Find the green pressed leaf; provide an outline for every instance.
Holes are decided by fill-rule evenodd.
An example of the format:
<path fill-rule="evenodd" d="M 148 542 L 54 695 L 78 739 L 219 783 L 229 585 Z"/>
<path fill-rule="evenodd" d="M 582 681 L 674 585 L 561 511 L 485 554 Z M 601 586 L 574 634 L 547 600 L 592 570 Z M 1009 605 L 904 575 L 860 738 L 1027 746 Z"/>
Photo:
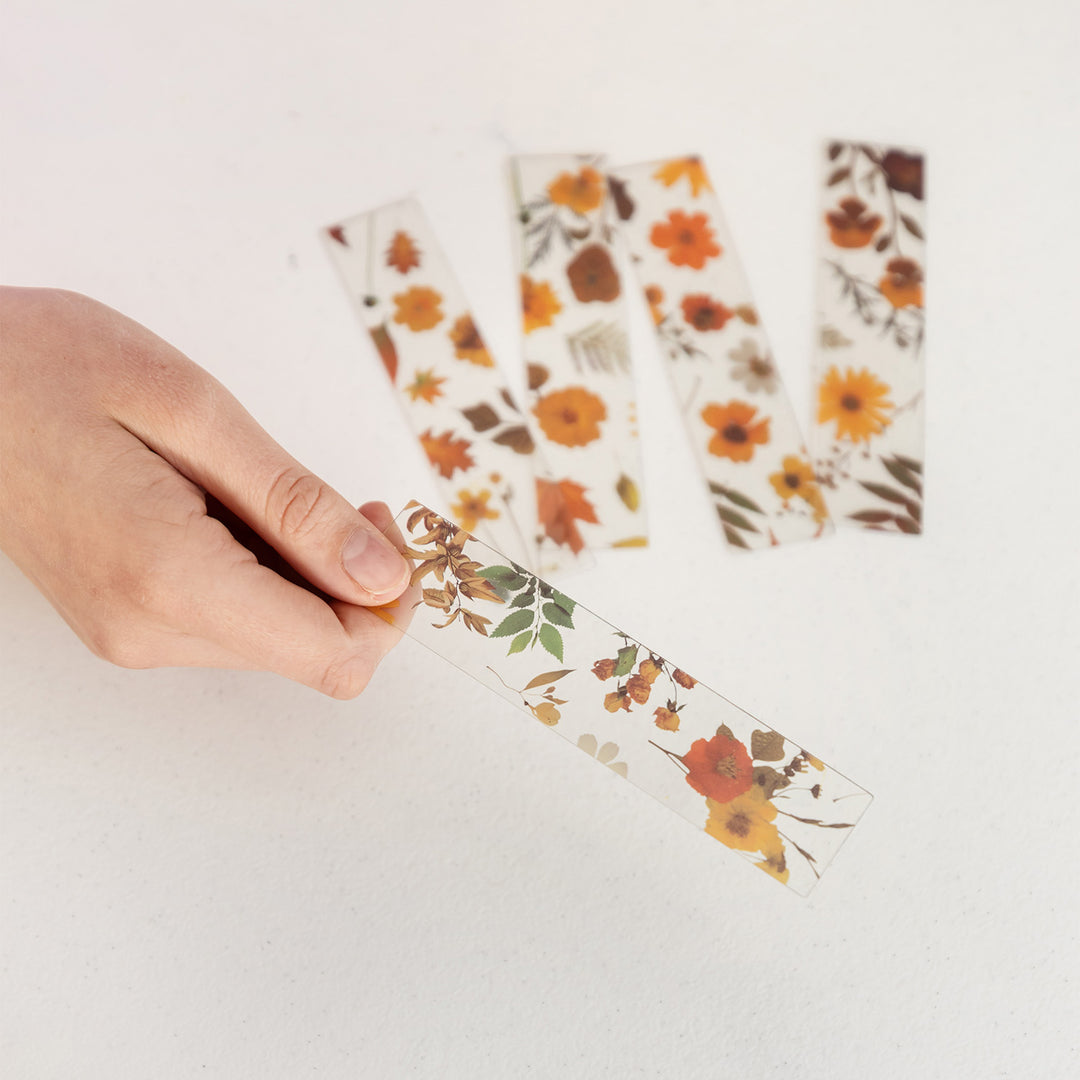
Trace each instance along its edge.
<path fill-rule="evenodd" d="M 532 637 L 531 631 L 527 631 L 516 636 L 513 641 L 508 651 L 508 655 L 519 653 L 527 647 Z"/>
<path fill-rule="evenodd" d="M 571 616 L 576 608 L 576 601 L 568 597 L 557 590 L 551 589 L 546 595 L 556 604 L 562 608 Z"/>
<path fill-rule="evenodd" d="M 907 231 L 919 239 L 925 239 L 921 228 L 914 218 L 906 214 L 901 214 L 900 219 Z"/>
<path fill-rule="evenodd" d="M 878 497 L 890 502 L 902 504 L 907 501 L 905 495 L 885 485 L 873 482 L 865 481 L 859 481 L 860 485 Z"/>
<path fill-rule="evenodd" d="M 888 511 L 874 510 L 867 510 L 854 513 L 848 515 L 849 519 L 859 522 L 869 524 L 881 524 L 887 522 L 892 521 L 893 517 L 892 513 Z"/>
<path fill-rule="evenodd" d="M 563 640 L 561 635 L 555 627 L 545 623 L 541 625 L 539 633 L 539 640 L 545 649 L 559 660 L 563 661 Z"/>
<path fill-rule="evenodd" d="M 764 512 L 758 504 L 748 497 L 738 492 L 728 489 L 723 489 L 718 493 L 725 496 L 729 501 L 743 509 L 751 511 L 756 513 L 763 514 Z"/>
<path fill-rule="evenodd" d="M 534 603 L 535 598 L 533 592 L 526 590 L 518 594 L 509 605 L 512 608 L 520 608 L 530 606 Z"/>
<path fill-rule="evenodd" d="M 775 731 L 759 730 L 752 731 L 751 740 L 751 757 L 757 761 L 775 761 L 784 758 L 784 737 Z"/>
<path fill-rule="evenodd" d="M 478 570 L 478 575 L 483 577 L 493 585 L 511 591 L 516 591 L 524 587 L 528 582 L 528 578 L 509 567 L 497 565 Z"/>
<path fill-rule="evenodd" d="M 638 645 L 629 645 L 618 649 L 614 674 L 617 678 L 629 673 L 632 669 L 636 660 L 638 649 Z"/>
<path fill-rule="evenodd" d="M 717 511 L 722 521 L 736 528 L 753 532 L 761 532 L 758 528 L 744 516 L 736 511 L 726 507 L 718 505 Z"/>
<path fill-rule="evenodd" d="M 922 492 L 921 484 L 916 475 L 899 461 L 882 457 L 882 463 L 889 472 L 898 482 L 911 489 L 921 496 Z"/>
<path fill-rule="evenodd" d="M 557 604 L 548 602 L 544 604 L 542 608 L 542 614 L 547 621 L 558 626 L 569 628 L 573 629 L 573 622 L 570 614 Z"/>
<path fill-rule="evenodd" d="M 728 542 L 734 546 L 748 549 L 749 545 L 738 531 L 725 524 L 724 527 L 724 533 Z"/>
<path fill-rule="evenodd" d="M 511 613 L 489 635 L 494 638 L 512 636 L 532 626 L 534 616 L 531 611 L 518 610 Z"/>
<path fill-rule="evenodd" d="M 918 475 L 922 475 L 923 470 L 921 462 L 901 454 L 897 453 L 892 456 L 898 462 Z"/>
<path fill-rule="evenodd" d="M 529 690 L 547 684 L 551 684 L 561 679 L 576 669 L 563 669 L 554 671 L 545 672 L 538 675 L 526 684 L 523 690 Z"/>

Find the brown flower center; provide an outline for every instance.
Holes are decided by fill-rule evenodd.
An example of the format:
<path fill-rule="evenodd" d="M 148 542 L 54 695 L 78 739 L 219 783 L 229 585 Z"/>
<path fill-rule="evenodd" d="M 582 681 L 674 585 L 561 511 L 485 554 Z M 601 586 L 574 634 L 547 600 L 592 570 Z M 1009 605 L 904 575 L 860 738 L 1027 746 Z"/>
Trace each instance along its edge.
<path fill-rule="evenodd" d="M 787 487 L 792 490 L 796 490 L 800 485 L 800 478 L 796 474 L 790 473 L 785 474 L 784 481 Z"/>
<path fill-rule="evenodd" d="M 561 417 L 564 422 L 569 425 L 573 425 L 577 423 L 580 417 L 574 408 L 567 406 L 562 409 L 561 413 Z"/>
<path fill-rule="evenodd" d="M 849 411 L 855 412 L 860 411 L 862 404 L 860 398 L 854 394 L 850 393 L 846 393 L 841 398 L 840 403 L 843 408 Z"/>
<path fill-rule="evenodd" d="M 475 325 L 470 324 L 459 337 L 457 343 L 459 348 L 464 349 L 474 349 L 480 347 L 481 344 L 478 332 Z"/>
<path fill-rule="evenodd" d="M 726 441 L 739 444 L 744 443 L 748 440 L 748 434 L 745 428 L 740 424 L 731 422 L 722 430 L 721 435 Z"/>
<path fill-rule="evenodd" d="M 772 366 L 769 360 L 754 356 L 749 363 L 750 371 L 754 374 L 762 377 L 771 375 L 772 371 Z"/>
<path fill-rule="evenodd" d="M 708 307 L 703 307 L 698 310 L 694 317 L 694 324 L 697 329 L 708 329 L 712 327 L 714 323 L 714 312 L 712 308 Z"/>
<path fill-rule="evenodd" d="M 726 827 L 727 831 L 740 838 L 744 838 L 749 834 L 752 823 L 750 817 L 745 812 L 739 811 L 731 816 L 726 823 Z"/>
<path fill-rule="evenodd" d="M 718 759 L 714 772 L 728 778 L 734 778 L 737 774 L 737 766 L 735 758 L 733 754 Z"/>
<path fill-rule="evenodd" d="M 691 245 L 695 243 L 696 238 L 694 233 L 688 229 L 683 229 L 678 235 L 678 243 L 686 245 Z"/>

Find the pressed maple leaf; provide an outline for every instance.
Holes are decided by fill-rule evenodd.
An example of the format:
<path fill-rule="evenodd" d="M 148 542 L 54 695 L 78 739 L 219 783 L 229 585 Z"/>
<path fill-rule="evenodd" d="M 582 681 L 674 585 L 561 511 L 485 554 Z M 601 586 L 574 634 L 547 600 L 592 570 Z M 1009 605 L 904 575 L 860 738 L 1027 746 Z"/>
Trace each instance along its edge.
<path fill-rule="evenodd" d="M 386 253 L 386 264 L 404 275 L 412 269 L 421 266 L 420 253 L 419 249 L 408 233 L 400 230 L 394 233 Z"/>
<path fill-rule="evenodd" d="M 433 403 L 437 397 L 443 396 L 441 385 L 448 380 L 444 377 L 436 376 L 433 368 L 425 370 L 417 370 L 413 383 L 404 388 L 410 397 L 411 401 L 415 402 L 422 400 L 428 403 Z"/>
<path fill-rule="evenodd" d="M 579 552 L 586 546 L 575 522 L 599 523 L 595 509 L 585 497 L 585 487 L 570 480 L 553 482 L 537 478 L 538 519 L 547 537 L 559 545 L 568 545 L 575 554 Z"/>
<path fill-rule="evenodd" d="M 472 444 L 467 440 L 454 438 L 453 431 L 445 431 L 436 437 L 430 428 L 418 437 L 431 464 L 441 476 L 447 479 L 451 478 L 456 470 L 466 471 L 476 463 L 468 452 Z"/>

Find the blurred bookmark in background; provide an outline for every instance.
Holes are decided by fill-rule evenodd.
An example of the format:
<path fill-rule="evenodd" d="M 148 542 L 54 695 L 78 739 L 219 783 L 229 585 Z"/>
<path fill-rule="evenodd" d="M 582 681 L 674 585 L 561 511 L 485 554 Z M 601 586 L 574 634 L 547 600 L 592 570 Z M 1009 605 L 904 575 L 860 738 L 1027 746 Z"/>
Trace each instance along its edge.
<path fill-rule="evenodd" d="M 736 548 L 760 548 L 785 542 L 820 537 L 832 529 L 826 504 L 751 295 L 747 280 L 702 160 L 693 156 L 612 169 L 609 183 L 620 226 L 650 309 L 678 402 L 728 542 Z"/>
<path fill-rule="evenodd" d="M 822 254 L 818 265 L 815 424 L 811 440 L 816 473 L 839 523 L 913 535 L 922 532 L 924 433 L 924 362 L 925 172 L 923 155 L 915 151 L 838 140 L 825 147 L 822 164 L 823 203 L 818 223 Z"/>
<path fill-rule="evenodd" d="M 530 430 L 480 332 L 457 281 L 439 247 L 430 224 L 416 200 L 408 199 L 359 215 L 325 230 L 326 244 L 403 407 L 406 416 L 442 486 L 449 511 L 465 528 L 487 539 L 525 565 L 550 571 L 592 558 L 583 552 L 569 508 L 557 484 L 544 475 Z"/>
<path fill-rule="evenodd" d="M 807 895 L 871 801 L 869 793 L 704 685 L 684 670 L 433 511 L 412 502 L 396 519 L 415 567 L 409 591 L 377 613 L 496 692 L 780 882 Z"/>
<path fill-rule="evenodd" d="M 577 525 L 589 548 L 643 546 L 647 543 L 636 408 L 625 308 L 625 291 L 612 254 L 613 213 L 599 155 L 550 154 L 512 157 L 508 163 L 514 214 L 513 232 L 521 295 L 523 345 L 534 428 L 548 463 L 589 512 Z"/>

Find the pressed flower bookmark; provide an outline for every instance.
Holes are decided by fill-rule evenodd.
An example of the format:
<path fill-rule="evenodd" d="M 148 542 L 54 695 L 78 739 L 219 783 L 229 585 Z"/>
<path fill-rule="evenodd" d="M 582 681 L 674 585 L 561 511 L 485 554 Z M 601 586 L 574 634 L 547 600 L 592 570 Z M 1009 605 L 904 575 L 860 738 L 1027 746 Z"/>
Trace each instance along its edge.
<path fill-rule="evenodd" d="M 917 152 L 858 143 L 833 142 L 825 148 L 822 177 L 824 204 L 819 227 L 823 252 L 818 271 L 817 402 L 813 444 L 816 473 L 840 522 L 875 530 L 914 534 L 922 532 L 922 488 L 924 433 L 924 158 Z"/>
<path fill-rule="evenodd" d="M 610 181 L 621 228 L 648 302 L 680 406 L 728 542 L 737 548 L 758 548 L 789 541 L 819 537 L 833 527 L 797 423 L 751 299 L 750 289 L 701 159 L 690 157 L 614 169 Z"/>
<path fill-rule="evenodd" d="M 580 555 L 563 536 L 553 540 L 550 530 L 541 535 L 537 497 L 550 516 L 564 515 L 562 500 L 552 500 L 547 481 L 537 479 L 535 443 L 476 325 L 459 284 L 439 248 L 430 225 L 416 200 L 407 199 L 361 215 L 326 229 L 327 246 L 397 392 L 408 419 L 444 489 L 449 509 L 462 524 L 516 555 L 524 564 L 547 569 L 573 564 Z"/>
<path fill-rule="evenodd" d="M 872 799 L 869 793 L 705 686 L 677 666 L 436 513 L 413 502 L 396 518 L 415 566 L 411 588 L 396 606 L 379 612 L 407 633 L 546 725 L 704 831 L 801 895 L 808 894 Z"/>
<path fill-rule="evenodd" d="M 545 456 L 580 515 L 570 523 L 589 547 L 644 546 L 647 542 L 641 491 L 641 467 L 623 288 L 612 255 L 608 188 L 595 156 L 561 155 L 516 156 L 508 162 L 515 215 L 514 233 L 522 303 L 522 325 L 531 409 Z"/>

